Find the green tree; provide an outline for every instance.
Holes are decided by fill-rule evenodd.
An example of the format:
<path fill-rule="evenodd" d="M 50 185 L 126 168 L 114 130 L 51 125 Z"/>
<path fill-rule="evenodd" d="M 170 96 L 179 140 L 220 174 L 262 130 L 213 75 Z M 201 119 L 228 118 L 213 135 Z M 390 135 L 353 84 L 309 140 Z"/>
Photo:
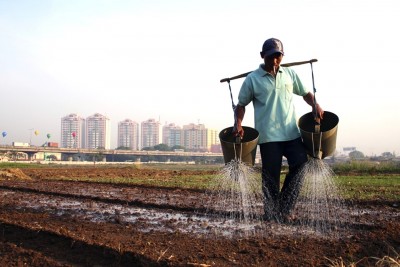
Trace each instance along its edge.
<path fill-rule="evenodd" d="M 162 151 L 170 151 L 171 149 L 168 145 L 161 143 L 162 144 L 155 145 L 154 148 L 155 150 Z"/>
<path fill-rule="evenodd" d="M 364 159 L 365 157 L 363 153 L 359 151 L 355 150 L 356 151 L 353 151 L 349 153 L 349 157 L 352 159 Z"/>
<path fill-rule="evenodd" d="M 117 148 L 115 149 L 117 150 L 131 150 L 131 148 L 122 146 L 121 146 Z"/>
<path fill-rule="evenodd" d="M 93 162 L 95 163 L 97 161 L 102 161 L 104 157 L 104 154 L 101 152 L 97 152 L 99 153 L 93 154 Z"/>

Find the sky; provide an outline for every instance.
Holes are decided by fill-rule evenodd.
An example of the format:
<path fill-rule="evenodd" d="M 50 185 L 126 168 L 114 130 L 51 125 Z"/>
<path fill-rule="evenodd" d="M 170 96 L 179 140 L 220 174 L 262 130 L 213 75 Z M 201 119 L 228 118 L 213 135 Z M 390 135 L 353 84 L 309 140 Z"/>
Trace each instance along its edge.
<path fill-rule="evenodd" d="M 31 141 L 34 146 L 42 144 L 47 140 L 46 134 L 51 134 L 50 141 L 60 142 L 61 118 L 73 112 L 85 118 L 98 112 L 111 118 L 111 147 L 117 147 L 117 124 L 124 119 L 131 119 L 139 123 L 152 118 L 160 121 L 162 125 L 172 123 L 181 126 L 192 123 L 200 123 L 211 129 L 221 130 L 233 125 L 233 114 L 228 84 L 219 82 L 222 78 L 231 77 L 257 69 L 262 61 L 259 54 L 264 41 L 272 37 L 280 39 L 286 51 L 282 63 L 318 59 L 313 65 L 316 99 L 323 109 L 335 113 L 339 118 L 336 146 L 338 151 L 350 146 L 368 155 L 380 155 L 384 152 L 400 154 L 399 82 L 400 43 L 398 32 L 400 8 L 396 0 L 324 0 L 281 0 L 277 1 L 235 0 L 67 0 L 0 0 L 0 132 L 8 132 L 5 137 L 0 136 L 0 145 Z M 310 64 L 293 67 L 309 90 L 313 90 Z M 312 110 L 300 97 L 296 97 L 296 109 L 298 118 Z M 249 105 L 243 124 L 254 128 L 253 109 Z M 231 81 L 232 91 L 235 104 L 243 79 Z M 38 135 L 31 134 L 37 129 Z"/>

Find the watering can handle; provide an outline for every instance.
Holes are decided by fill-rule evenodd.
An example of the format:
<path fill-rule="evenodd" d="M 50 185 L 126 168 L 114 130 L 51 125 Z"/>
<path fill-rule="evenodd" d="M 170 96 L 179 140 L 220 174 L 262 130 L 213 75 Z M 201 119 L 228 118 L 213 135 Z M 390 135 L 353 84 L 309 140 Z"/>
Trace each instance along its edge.
<path fill-rule="evenodd" d="M 313 63 L 319 61 L 316 59 L 310 59 L 312 60 L 304 61 L 294 62 L 281 64 L 281 66 L 285 67 L 289 67 L 294 66 L 301 65 L 309 63 Z M 248 72 L 235 76 L 229 78 L 225 78 L 220 80 L 221 83 L 230 81 L 236 79 L 246 77 L 249 73 L 253 72 L 251 71 L 249 72 Z"/>

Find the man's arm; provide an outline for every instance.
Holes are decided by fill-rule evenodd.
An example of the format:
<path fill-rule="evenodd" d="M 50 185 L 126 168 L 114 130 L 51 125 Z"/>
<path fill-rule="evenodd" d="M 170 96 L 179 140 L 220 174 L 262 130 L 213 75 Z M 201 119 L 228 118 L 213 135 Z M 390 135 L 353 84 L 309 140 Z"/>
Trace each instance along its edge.
<path fill-rule="evenodd" d="M 239 135 L 242 139 L 244 135 L 244 131 L 242 127 L 242 122 L 244 117 L 245 111 L 245 107 L 238 105 L 236 105 L 234 112 L 235 120 L 235 124 L 233 129 L 233 133 L 235 136 Z"/>
<path fill-rule="evenodd" d="M 303 97 L 304 101 L 312 107 L 312 111 L 315 116 L 319 119 L 323 119 L 323 115 L 324 111 L 320 106 L 319 104 L 314 102 L 314 97 L 313 93 L 310 92 L 304 96 Z"/>

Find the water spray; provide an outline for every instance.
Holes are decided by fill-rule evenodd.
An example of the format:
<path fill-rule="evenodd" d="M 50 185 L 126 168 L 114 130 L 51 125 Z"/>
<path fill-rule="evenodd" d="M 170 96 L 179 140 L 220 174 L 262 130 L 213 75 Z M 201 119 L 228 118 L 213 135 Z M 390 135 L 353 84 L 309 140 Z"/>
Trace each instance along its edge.
<path fill-rule="evenodd" d="M 302 116 L 299 120 L 299 128 L 307 153 L 311 158 L 301 170 L 303 189 L 300 195 L 300 203 L 294 212 L 299 215 L 297 227 L 307 232 L 311 231 L 316 233 L 327 234 L 334 231 L 341 222 L 337 221 L 337 212 L 343 205 L 333 180 L 334 175 L 329 166 L 321 159 L 334 153 L 336 146 L 336 137 L 338 117 L 334 114 L 325 110 L 323 124 L 316 112 L 310 112 Z M 244 136 L 234 136 L 234 127 L 229 127 L 223 130 L 219 134 L 225 165 L 221 172 L 221 177 L 215 181 L 215 187 L 211 190 L 210 205 L 210 211 L 229 216 L 224 219 L 232 219 L 251 231 L 259 232 L 255 229 L 265 229 L 265 224 L 261 223 L 265 212 L 265 198 L 260 181 L 259 173 L 251 167 L 254 163 L 259 134 L 257 130 L 250 127 L 243 126 Z M 287 67 L 310 63 L 311 67 L 314 93 L 314 111 L 316 111 L 317 102 L 315 96 L 314 76 L 312 66 L 316 59 L 312 60 L 282 64 L 280 66 Z M 230 80 L 246 77 L 251 71 L 229 78 L 224 78 L 220 82 L 228 82 L 232 104 L 236 121 L 236 106 L 233 100 Z M 258 227 L 250 227 L 255 221 Z"/>

